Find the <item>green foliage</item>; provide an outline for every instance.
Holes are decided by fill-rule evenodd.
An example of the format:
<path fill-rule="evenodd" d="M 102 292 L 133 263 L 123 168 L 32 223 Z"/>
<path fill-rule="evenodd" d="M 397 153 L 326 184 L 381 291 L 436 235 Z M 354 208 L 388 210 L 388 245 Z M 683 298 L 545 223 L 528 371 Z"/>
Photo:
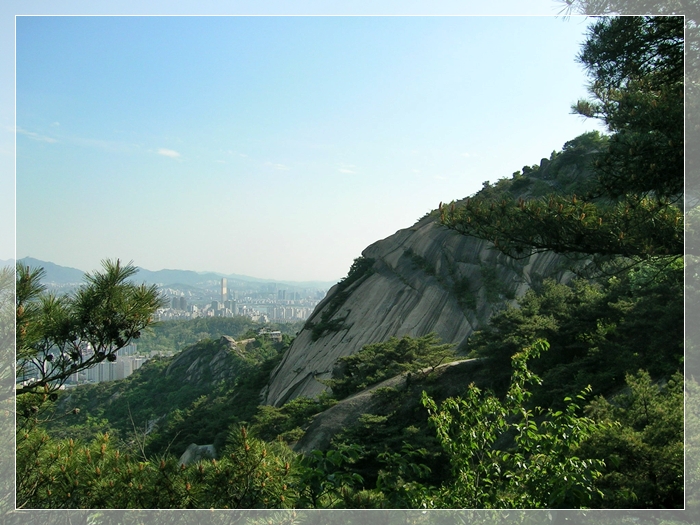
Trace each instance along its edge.
<path fill-rule="evenodd" d="M 53 441 L 39 429 L 33 429 L 18 436 L 17 453 L 18 482 L 17 489 L 17 508 L 279 508 L 287 506 L 292 495 L 289 485 L 292 458 L 288 450 L 248 437 L 244 427 L 231 433 L 228 443 L 219 460 L 213 459 L 186 466 L 180 464 L 171 456 L 149 459 L 123 453 L 113 447 L 107 434 L 99 436 L 87 445 L 71 440 Z"/>
<path fill-rule="evenodd" d="M 478 291 L 466 277 L 459 276 L 454 266 L 448 262 L 448 272 L 451 279 L 446 279 L 436 271 L 436 267 L 425 258 L 416 253 L 410 248 L 405 250 L 403 255 L 408 258 L 414 266 L 429 276 L 436 279 L 439 284 L 447 291 L 453 294 L 457 299 L 461 307 L 466 309 L 475 310 L 477 303 L 477 295 Z M 402 276 L 400 278 L 404 284 L 408 284 Z"/>
<path fill-rule="evenodd" d="M 300 431 L 308 426 L 313 416 L 336 404 L 336 400 L 324 392 L 318 398 L 298 397 L 288 402 L 279 408 L 268 405 L 259 406 L 255 415 L 252 419 L 251 432 L 263 440 L 268 441 L 279 438 L 287 442 L 296 441 L 300 436 Z"/>
<path fill-rule="evenodd" d="M 537 252 L 550 251 L 571 255 L 585 254 L 607 257 L 621 256 L 647 259 L 652 257 L 682 254 L 683 247 L 683 217 L 682 210 L 670 204 L 668 200 L 645 197 L 629 196 L 625 201 L 611 204 L 600 203 L 582 199 L 576 196 L 563 196 L 551 194 L 546 198 L 526 201 L 521 199 L 503 198 L 500 202 L 488 201 L 480 198 L 468 199 L 463 206 L 447 211 L 443 208 L 442 223 L 460 233 L 490 240 L 502 252 L 514 258 L 525 258 Z"/>
<path fill-rule="evenodd" d="M 477 305 L 477 300 L 476 293 L 472 286 L 471 282 L 466 278 L 459 278 L 454 281 L 453 292 L 457 298 L 460 305 L 464 308 L 475 310 Z"/>
<path fill-rule="evenodd" d="M 510 186 L 510 191 L 514 193 L 523 193 L 534 183 L 534 179 L 526 175 L 521 174 L 519 171 L 514 173 L 512 178 L 512 182 Z"/>
<path fill-rule="evenodd" d="M 516 199 L 503 192 L 483 191 L 460 207 L 441 208 L 441 223 L 459 232 L 490 240 L 501 251 L 512 257 L 527 257 L 535 252 L 549 250 L 578 257 L 595 257 L 600 264 L 621 256 L 635 261 L 656 258 L 677 258 L 683 254 L 683 214 L 677 203 L 683 188 L 683 17 L 608 17 L 601 19 L 592 26 L 579 58 L 592 77 L 591 92 L 595 100 L 578 102 L 574 111 L 586 116 L 601 118 L 612 133 L 604 149 L 582 147 L 595 156 L 596 185 L 580 195 L 555 193 L 533 200 Z M 584 140 L 570 149 L 569 157 L 578 157 L 577 146 L 586 146 Z M 566 192 L 572 187 L 564 185 Z"/>
<path fill-rule="evenodd" d="M 357 461 L 360 453 L 359 446 L 346 446 L 324 452 L 318 450 L 312 451 L 309 455 L 302 457 L 300 461 L 296 486 L 299 495 L 297 503 L 300 508 L 336 508 L 349 507 L 348 503 L 352 502 L 357 488 L 361 487 L 363 483 L 362 477 L 355 473 L 344 471 L 343 466 Z"/>
<path fill-rule="evenodd" d="M 595 394 L 610 394 L 624 385 L 625 374 L 644 368 L 657 377 L 669 377 L 680 368 L 683 356 L 683 272 L 679 264 L 668 266 L 650 263 L 641 265 L 621 276 L 609 279 L 601 285 L 582 280 L 575 281 L 569 286 L 546 280 L 539 291 L 531 290 L 518 300 L 518 307 L 510 307 L 493 315 L 487 327 L 471 336 L 468 345 L 469 355 L 486 358 L 483 380 L 498 392 L 503 392 L 508 379 L 511 356 L 539 338 L 545 338 L 551 343 L 551 350 L 531 363 L 532 369 L 542 377 L 548 388 L 534 389 L 535 401 L 545 406 L 557 405 L 561 398 L 592 384 Z"/>
<path fill-rule="evenodd" d="M 19 326 L 20 363 L 60 363 L 56 347 L 75 351 L 88 341 L 98 352 L 95 359 L 78 359 L 79 367 L 47 368 L 54 374 L 34 389 L 20 390 L 18 401 L 18 480 L 23 506 L 50 507 L 195 507 L 205 501 L 204 506 L 281 506 L 280 499 L 269 491 L 275 484 L 262 480 L 267 489 L 252 493 L 246 476 L 260 477 L 261 472 L 254 469 L 268 461 L 250 455 L 260 442 L 242 445 L 251 462 L 249 471 L 240 473 L 240 462 L 211 470 L 212 476 L 181 480 L 177 461 L 165 451 L 181 454 L 191 442 L 214 443 L 217 450 L 223 449 L 230 426 L 253 415 L 259 392 L 288 342 L 276 345 L 264 338 L 251 342 L 243 353 L 228 352 L 226 360 L 228 376 L 216 383 L 213 368 L 204 366 L 196 382 L 186 377 L 194 358 L 203 365 L 221 353 L 222 342 L 205 340 L 190 348 L 191 360 L 153 358 L 126 380 L 83 386 L 58 394 L 51 391 L 56 385 L 47 380 L 61 381 L 55 370 L 65 373 L 90 367 L 140 336 L 140 331 L 151 323 L 150 316 L 159 304 L 155 289 L 135 285 L 127 279 L 134 273 L 130 265 L 123 267 L 118 263 L 105 262 L 105 272 L 87 276 L 87 282 L 73 297 L 45 295 L 40 282 L 42 272 L 19 267 L 17 314 Z M 185 323 L 170 323 L 164 332 L 182 342 L 213 332 L 228 335 L 253 328 L 246 319 L 209 319 Z M 210 478 L 216 474 L 233 481 L 246 495 L 237 497 L 230 486 L 216 501 L 197 495 L 198 487 L 214 483 Z M 100 437 L 79 453 L 76 442 L 91 442 L 93 435 L 108 433 L 112 440 Z M 105 455 L 105 448 L 117 443 L 114 457 Z M 153 468 L 153 457 L 163 457 L 158 469 Z M 100 456 L 102 463 L 91 467 L 91 459 Z M 207 498 L 215 497 L 216 491 L 206 489 Z M 143 461 L 137 465 L 132 458 L 138 455 Z M 155 433 L 150 427 L 158 420 Z"/>
<path fill-rule="evenodd" d="M 383 465 L 383 469 L 379 470 L 376 485 L 376 490 L 383 495 L 383 505 L 387 508 L 421 508 L 424 502 L 430 498 L 430 490 L 420 482 L 429 478 L 431 470 L 428 466 L 422 463 L 428 454 L 425 448 L 417 449 L 409 443 L 404 443 L 400 452 L 386 452 L 379 454 L 378 459 Z"/>
<path fill-rule="evenodd" d="M 104 260 L 103 271 L 85 275 L 86 282 L 72 296 L 47 294 L 40 282 L 44 274 L 42 269 L 33 270 L 19 263 L 16 270 L 17 378 L 37 376 L 36 381 L 18 388 L 17 395 L 41 392 L 48 393 L 58 389 L 70 375 L 93 366 L 106 359 L 115 360 L 117 351 L 140 337 L 141 331 L 152 324 L 152 314 L 165 303 L 155 286 L 137 285 L 129 279 L 138 271 L 132 264 L 123 265 L 118 261 Z M 88 345 L 92 350 L 91 354 L 84 353 Z"/>
<path fill-rule="evenodd" d="M 615 422 L 616 426 L 604 427 L 589 438 L 582 446 L 581 453 L 590 457 L 605 458 L 614 466 L 597 481 L 596 486 L 606 495 L 599 505 L 606 508 L 619 508 L 629 506 L 648 508 L 681 508 L 684 504 L 684 455 L 683 378 L 680 372 L 676 374 L 664 385 L 652 381 L 648 373 L 641 370 L 635 374 L 627 374 L 626 379 L 628 390 L 614 397 L 610 402 L 601 397 L 596 398 L 587 409 L 589 415 L 599 421 Z"/>
<path fill-rule="evenodd" d="M 333 398 L 297 399 L 280 408 L 256 407 L 259 393 L 282 350 L 257 340 L 239 360 L 230 379 L 201 388 L 187 383 L 173 360 L 153 359 L 130 379 L 129 389 L 103 384 L 54 399 L 61 377 L 43 379 L 18 397 L 17 500 L 19 507 L 261 508 L 266 507 L 350 508 L 527 507 L 679 508 L 683 506 L 683 382 L 678 370 L 683 364 L 683 273 L 683 216 L 675 201 L 683 183 L 682 21 L 678 18 L 616 17 L 595 21 L 579 58 L 591 76 L 591 101 L 578 102 L 575 112 L 604 120 L 612 136 L 588 133 L 564 144 L 563 151 L 485 187 L 463 206 L 440 207 L 441 222 L 458 231 L 490 240 L 503 252 L 519 258 L 544 250 L 635 265 L 599 283 L 578 280 L 567 286 L 547 281 L 521 298 L 518 307 L 502 310 L 468 342 L 472 355 L 484 358 L 472 385 L 457 397 L 440 396 L 440 383 L 414 373 L 451 358 L 452 352 L 433 337 L 393 339 L 340 360 L 329 383 L 337 399 L 407 371 L 406 384 L 377 391 L 373 400 L 382 406 L 335 437 L 330 449 L 295 458 L 282 441 L 295 441 L 314 415 L 335 403 Z M 177 323 L 164 323 L 150 335 L 140 329 L 150 324 L 148 289 L 129 286 L 129 268 L 116 264 L 93 276 L 73 297 L 44 294 L 39 271 L 17 268 L 18 371 L 34 366 L 58 372 L 74 370 L 69 351 L 80 341 L 94 341 L 105 357 L 121 344 L 142 335 L 140 347 L 154 351 L 180 349 L 195 340 L 256 329 L 240 319 L 206 319 L 190 331 Z M 317 324 L 308 323 L 313 339 L 347 327 L 339 310 L 351 292 L 371 274 L 374 260 L 358 258 L 327 302 Z M 221 452 L 218 459 L 181 467 L 169 451 L 178 454 L 191 442 L 214 442 Z M 448 286 L 468 309 L 474 303 L 473 283 L 454 279 Z M 481 274 L 488 299 L 504 293 L 494 271 L 486 269 Z M 41 426 L 53 406 L 67 413 L 60 421 L 81 425 Z M 129 430 L 162 416 L 169 414 L 148 437 Z M 140 314 L 128 321 L 127 312 L 132 299 L 140 299 Z M 429 276 L 436 272 L 423 258 L 407 253 Z M 591 393 L 600 394 L 581 414 L 582 403 Z M 197 348 L 204 353 L 214 349 L 210 340 Z M 77 400 L 84 404 L 77 415 L 70 410 Z M 251 435 L 240 424 L 252 420 Z M 425 390 L 421 405 L 415 393 Z"/>
<path fill-rule="evenodd" d="M 597 130 L 583 134 L 565 143 L 559 152 L 553 151 L 548 159 L 542 158 L 539 165 L 525 166 L 520 170 L 513 173 L 512 177 L 499 179 L 494 186 L 487 182 L 475 197 L 488 202 L 498 202 L 503 199 L 534 199 L 544 197 L 552 193 L 567 195 L 575 194 L 586 195 L 595 189 L 593 170 L 594 162 L 598 155 L 607 149 L 610 137 L 600 134 Z"/>
<path fill-rule="evenodd" d="M 474 385 L 470 386 L 464 398 L 449 398 L 439 406 L 425 394 L 423 402 L 430 414 L 430 420 L 449 459 L 453 478 L 423 500 L 423 506 L 442 508 L 542 508 L 561 507 L 576 508 L 589 505 L 600 495 L 594 485 L 605 465 L 602 460 L 579 458 L 576 454 L 578 445 L 593 433 L 606 425 L 578 415 L 579 406 L 570 398 L 565 399 L 565 411 L 527 409 L 527 401 L 530 395 L 526 388 L 528 384 L 541 382 L 539 378 L 527 369 L 527 360 L 548 347 L 545 341 L 539 341 L 513 357 L 513 378 L 504 402 L 491 394 L 484 394 Z M 504 439 L 513 441 L 512 446 L 498 447 L 497 442 Z M 576 398 L 583 401 L 583 394 Z"/>
<path fill-rule="evenodd" d="M 267 325 L 252 321 L 249 317 L 235 316 L 230 318 L 224 317 L 201 317 L 192 319 L 161 321 L 154 324 L 152 329 L 142 335 L 138 342 L 137 348 L 141 354 L 151 354 L 156 353 L 169 354 L 178 352 L 204 339 L 216 340 L 225 335 L 233 336 L 240 339 L 256 337 L 258 330 L 264 327 L 282 330 L 283 335 L 296 333 L 302 325 L 301 321 L 297 323 L 276 325 Z"/>
<path fill-rule="evenodd" d="M 347 469 L 362 476 L 368 490 L 380 490 L 383 494 L 383 504 L 389 508 L 406 507 L 413 495 L 407 492 L 408 487 L 426 484 L 439 484 L 449 476 L 447 461 L 433 430 L 429 426 L 426 413 L 420 402 L 422 387 L 427 388 L 436 399 L 445 397 L 439 387 L 420 381 L 409 391 L 394 392 L 393 396 L 381 394 L 383 407 L 379 413 L 362 415 L 356 422 L 335 436 L 331 443 L 331 448 L 358 444 L 361 448 L 360 458 Z"/>
<path fill-rule="evenodd" d="M 118 434 L 123 437 L 136 428 L 140 430 L 147 427 L 149 421 L 154 421 L 167 414 L 166 409 L 184 408 L 208 390 L 206 386 L 182 381 L 178 376 L 166 375 L 169 360 L 158 358 L 150 360 L 137 371 L 125 380 L 81 386 L 66 392 L 59 399 L 58 405 L 67 413 L 78 407 L 80 414 L 70 418 L 62 418 L 49 423 L 48 427 L 56 436 L 73 436 L 76 429 L 90 418 L 106 419 L 118 430 Z"/>
<path fill-rule="evenodd" d="M 350 395 L 358 389 L 399 374 L 405 369 L 405 381 L 394 386 L 378 388 L 372 392 L 374 411 L 370 414 L 364 414 L 333 437 L 331 448 L 342 446 L 359 445 L 362 451 L 360 457 L 347 469 L 362 476 L 368 489 L 380 498 L 374 503 L 387 508 L 404 507 L 409 496 L 404 489 L 389 490 L 389 480 L 400 480 L 401 485 L 407 487 L 420 482 L 425 474 L 434 482 L 444 479 L 446 462 L 435 436 L 428 426 L 426 414 L 420 403 L 421 392 L 427 389 L 436 399 L 443 399 L 447 396 L 446 389 L 460 390 L 459 386 L 440 381 L 434 368 L 446 354 L 449 361 L 455 357 L 447 345 L 439 345 L 433 335 L 418 339 L 407 338 L 391 340 L 381 345 L 369 345 L 352 359 L 348 371 L 354 374 L 352 378 L 347 376 L 341 379 L 337 386 L 344 388 L 340 394 L 336 394 L 337 387 L 333 386 L 333 394 L 339 396 Z M 394 466 L 387 458 L 401 456 L 408 445 L 421 453 L 422 468 Z M 406 360 L 405 351 L 412 348 L 424 355 L 418 361 Z M 338 364 L 336 371 L 340 375 L 344 358 Z M 382 485 L 383 489 L 370 488 L 375 484 Z"/>
<path fill-rule="evenodd" d="M 529 194 L 532 198 L 540 198 L 546 196 L 552 192 L 552 185 L 544 180 L 539 179 L 535 179 L 531 190 Z"/>
<path fill-rule="evenodd" d="M 249 420 L 255 412 L 258 402 L 258 395 L 286 346 L 273 343 L 262 336 L 256 343 L 247 345 L 243 354 L 227 351 L 225 359 L 221 360 L 221 352 L 225 348 L 220 341 L 201 341 L 187 350 L 189 359 L 180 354 L 170 358 L 154 357 L 133 374 L 124 380 L 81 386 L 66 392 L 59 397 L 57 414 L 64 411 L 70 415 L 47 422 L 47 428 L 53 436 L 62 437 L 86 436 L 83 427 L 90 420 L 106 420 L 114 436 L 132 444 L 137 437 L 143 441 L 146 452 L 150 454 L 161 454 L 168 450 L 177 455 L 182 454 L 190 443 L 213 444 L 218 448 L 222 447 L 231 424 Z M 215 381 L 210 367 L 204 365 L 218 357 L 216 366 L 226 366 L 226 377 Z M 197 379 L 188 379 L 188 371 L 196 359 L 202 372 Z M 76 416 L 71 413 L 75 407 L 81 411 Z"/>
<path fill-rule="evenodd" d="M 594 81 L 588 87 L 594 101 L 579 101 L 574 110 L 580 114 L 601 119 L 612 133 L 608 150 L 598 160 L 597 166 L 601 187 L 614 198 L 629 193 L 646 193 L 652 191 L 658 196 L 674 196 L 683 192 L 684 170 L 683 134 L 684 64 L 684 17 L 648 17 L 603 17 L 589 28 L 587 39 L 578 58 Z"/>
<path fill-rule="evenodd" d="M 395 471 L 386 460 L 387 455 L 400 454 L 407 442 L 425 453 L 423 461 L 436 480 L 444 475 L 444 461 L 434 436 L 428 427 L 426 414 L 420 405 L 420 394 L 423 389 L 427 389 L 440 399 L 446 396 L 442 392 L 444 385 L 439 381 L 431 381 L 431 374 L 416 373 L 415 371 L 437 365 L 444 355 L 443 350 L 451 355 L 448 345 L 439 345 L 433 335 L 419 340 L 408 338 L 388 342 L 383 346 L 388 355 L 381 357 L 381 345 L 370 348 L 360 358 L 367 359 L 367 365 L 376 367 L 373 371 L 356 361 L 365 373 L 380 381 L 408 369 L 414 370 L 407 373 L 406 384 L 399 387 L 384 387 L 373 393 L 380 408 L 378 413 L 362 415 L 356 423 L 349 426 L 333 438 L 330 449 L 356 445 L 360 447 L 361 452 L 356 461 L 345 466 L 343 471 L 361 475 L 366 483 L 366 487 L 371 487 L 378 479 L 380 471 L 391 477 Z M 288 442 L 299 437 L 298 431 L 307 424 L 314 412 L 324 410 L 318 401 L 333 400 L 322 396 L 319 400 L 303 399 L 295 400 L 279 408 L 261 407 L 252 428 L 262 437 L 269 440 L 282 431 L 281 437 Z M 371 505 L 384 506 L 402 505 L 398 493 L 389 495 L 367 488 L 372 493 L 354 494 L 365 503 L 356 502 L 352 505 L 370 505 L 364 497 L 377 497 Z M 403 483 L 410 484 L 417 480 L 408 477 L 413 470 L 409 469 L 400 474 Z M 303 416 L 303 424 L 295 428 L 294 413 Z M 406 351 L 412 349 L 419 351 L 410 359 Z M 359 385 L 349 388 L 351 381 L 344 386 L 353 392 Z M 411 362 L 420 353 L 419 362 Z M 394 360 L 407 362 L 390 363 Z M 436 349 L 434 356 L 429 355 Z"/>
<path fill-rule="evenodd" d="M 183 408 L 179 414 L 171 408 L 168 409 L 168 416 L 158 427 L 153 435 L 149 438 L 147 450 L 153 453 L 162 453 L 168 449 L 178 455 L 192 442 L 200 444 L 214 444 L 218 451 L 222 446 L 228 430 L 232 425 L 250 421 L 257 409 L 259 393 L 268 380 L 270 372 L 279 361 L 287 347 L 283 344 L 276 346 L 276 353 L 271 357 L 259 359 L 239 370 L 238 374 L 230 377 L 204 393 L 205 398 L 198 398 Z M 268 341 L 263 341 L 260 350 L 265 354 L 268 346 L 274 346 Z"/>
<path fill-rule="evenodd" d="M 503 296 L 511 300 L 515 298 L 514 293 L 499 279 L 497 274 L 498 270 L 496 266 L 480 265 L 480 271 L 483 284 L 486 294 L 486 299 L 488 302 L 495 303 L 502 299 Z"/>
<path fill-rule="evenodd" d="M 287 449 L 263 442 L 248 436 L 244 426 L 231 432 L 229 443 L 218 462 L 214 460 L 211 467 L 207 469 L 194 468 L 190 469 L 198 472 L 193 477 L 195 481 L 200 481 L 198 494 L 202 500 L 206 501 L 206 505 L 199 505 L 211 508 L 282 508 L 293 505 L 291 499 L 294 494 L 289 486 L 292 456 Z"/>
<path fill-rule="evenodd" d="M 503 401 L 471 385 L 463 398 L 450 398 L 438 405 L 425 392 L 422 399 L 450 465 L 450 477 L 437 485 L 426 462 L 429 452 L 406 443 L 398 452 L 379 453 L 380 468 L 374 485 L 357 473 L 355 466 L 366 453 L 356 444 L 340 445 L 297 458 L 280 443 L 265 443 L 250 436 L 244 427 L 234 427 L 219 458 L 184 466 L 168 455 L 145 457 L 135 452 L 115 449 L 111 436 L 101 434 L 86 445 L 77 440 L 54 440 L 38 427 L 26 428 L 17 437 L 18 507 L 23 508 L 284 508 L 440 508 L 577 507 L 584 506 L 623 507 L 634 501 L 641 506 L 682 506 L 683 430 L 682 382 L 680 374 L 665 386 L 653 384 L 645 372 L 626 378 L 631 389 L 609 403 L 600 397 L 589 405 L 587 418 L 578 410 L 586 392 L 565 400 L 564 410 L 528 409 L 530 394 L 527 387 L 541 380 L 527 369 L 527 362 L 547 346 L 540 340 L 513 358 L 514 377 Z M 386 417 L 364 416 L 361 424 L 375 425 L 386 422 Z"/>
<path fill-rule="evenodd" d="M 454 352 L 450 344 L 439 344 L 439 340 L 435 334 L 429 334 L 420 338 L 413 338 L 406 336 L 400 339 L 393 337 L 386 342 L 367 345 L 355 354 L 343 357 L 339 359 L 334 369 L 332 379 L 325 382 L 332 390 L 334 397 L 342 399 L 371 385 L 405 372 L 414 372 L 429 367 L 435 367 L 444 362 L 454 359 Z"/>
<path fill-rule="evenodd" d="M 417 254 L 410 248 L 404 252 L 411 260 L 414 265 L 419 268 L 428 275 L 436 277 L 436 272 L 434 267 L 424 258 Z"/>

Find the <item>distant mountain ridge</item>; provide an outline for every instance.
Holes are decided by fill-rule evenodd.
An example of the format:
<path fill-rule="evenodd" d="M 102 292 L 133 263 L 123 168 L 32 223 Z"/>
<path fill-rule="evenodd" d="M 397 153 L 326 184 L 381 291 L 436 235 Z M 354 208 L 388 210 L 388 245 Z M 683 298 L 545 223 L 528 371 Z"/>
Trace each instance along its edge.
<path fill-rule="evenodd" d="M 30 257 L 26 257 L 16 261 L 33 268 L 42 267 L 46 273 L 43 281 L 48 283 L 63 284 L 79 283 L 83 282 L 84 272 L 74 268 L 64 267 L 48 261 L 43 261 Z"/>
<path fill-rule="evenodd" d="M 136 275 L 136 280 L 163 286 L 179 284 L 193 286 L 219 281 L 224 277 L 232 281 L 240 281 L 260 284 L 265 283 L 274 283 L 300 287 L 328 289 L 337 282 L 311 281 L 297 282 L 258 278 L 235 274 L 225 274 L 214 272 L 197 272 L 189 270 L 178 270 L 168 269 L 153 271 L 139 267 L 139 271 Z M 57 284 L 73 284 L 83 282 L 85 271 L 69 267 L 65 267 L 48 261 L 44 261 L 30 257 L 25 257 L 17 261 L 32 267 L 43 267 L 46 273 L 45 282 Z M 5 264 L 13 264 L 13 261 L 6 261 Z"/>

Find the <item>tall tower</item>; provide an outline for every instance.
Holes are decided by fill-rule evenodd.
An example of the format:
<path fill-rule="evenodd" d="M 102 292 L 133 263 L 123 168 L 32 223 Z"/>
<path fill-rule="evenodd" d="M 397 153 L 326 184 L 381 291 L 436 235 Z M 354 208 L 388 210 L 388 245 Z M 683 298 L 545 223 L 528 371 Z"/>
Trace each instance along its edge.
<path fill-rule="evenodd" d="M 227 299 L 227 280 L 224 276 L 221 281 L 221 303 L 223 304 Z"/>

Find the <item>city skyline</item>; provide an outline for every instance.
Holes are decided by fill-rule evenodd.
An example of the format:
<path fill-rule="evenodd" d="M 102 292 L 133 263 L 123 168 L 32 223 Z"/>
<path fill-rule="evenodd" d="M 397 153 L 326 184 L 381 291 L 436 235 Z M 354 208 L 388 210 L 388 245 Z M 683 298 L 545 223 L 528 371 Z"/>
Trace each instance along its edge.
<path fill-rule="evenodd" d="M 532 165 L 583 132 L 599 128 L 595 122 L 570 114 L 570 105 L 587 95 L 585 73 L 574 60 L 588 23 L 584 18 L 521 17 L 17 17 L 17 258 L 30 256 L 89 271 L 97 269 L 102 258 L 119 258 L 149 269 L 176 268 L 292 281 L 340 280 L 365 247 L 413 224 L 442 201 L 459 200 L 479 190 L 484 181 L 508 177 L 524 165 Z"/>

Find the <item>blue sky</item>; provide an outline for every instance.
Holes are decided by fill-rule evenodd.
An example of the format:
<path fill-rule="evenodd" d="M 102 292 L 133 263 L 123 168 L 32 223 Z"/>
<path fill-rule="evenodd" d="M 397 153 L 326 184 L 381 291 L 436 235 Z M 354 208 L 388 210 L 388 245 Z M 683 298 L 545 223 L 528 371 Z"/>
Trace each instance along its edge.
<path fill-rule="evenodd" d="M 98 268 L 100 259 L 118 257 L 149 269 L 174 268 L 232 273 L 287 280 L 333 280 L 342 277 L 365 246 L 410 225 L 441 202 L 462 198 L 477 191 L 485 180 L 494 181 L 561 148 L 564 142 L 598 126 L 570 113 L 570 105 L 586 94 L 586 76 L 574 59 L 590 20 L 547 17 L 270 17 L 53 17 L 17 17 L 16 149 L 17 257 L 30 256 L 86 270 Z"/>

